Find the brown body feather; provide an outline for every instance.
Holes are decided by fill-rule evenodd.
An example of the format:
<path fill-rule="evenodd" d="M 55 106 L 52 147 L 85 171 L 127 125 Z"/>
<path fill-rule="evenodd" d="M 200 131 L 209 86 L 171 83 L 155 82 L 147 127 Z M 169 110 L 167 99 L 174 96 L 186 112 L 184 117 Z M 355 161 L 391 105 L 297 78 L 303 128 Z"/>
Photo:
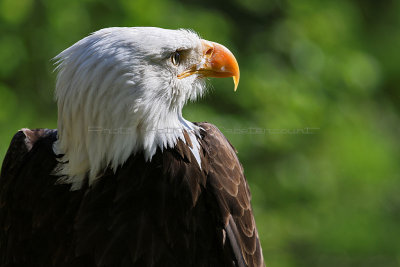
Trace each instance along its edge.
<path fill-rule="evenodd" d="M 0 266 L 59 266 L 63 267 L 130 266 L 264 266 L 260 244 L 250 203 L 250 192 L 241 167 L 233 148 L 215 126 L 207 123 L 199 123 L 202 129 L 200 141 L 202 167 L 200 169 L 188 146 L 180 140 L 174 148 L 158 151 L 150 162 L 146 162 L 142 154 L 133 155 L 115 173 L 109 170 L 91 187 L 84 185 L 81 190 L 71 191 L 69 185 L 56 183 L 57 178 L 50 174 L 58 162 L 51 148 L 57 134 L 54 130 L 27 130 L 18 132 L 14 137 L 3 163 L 0 180 Z"/>

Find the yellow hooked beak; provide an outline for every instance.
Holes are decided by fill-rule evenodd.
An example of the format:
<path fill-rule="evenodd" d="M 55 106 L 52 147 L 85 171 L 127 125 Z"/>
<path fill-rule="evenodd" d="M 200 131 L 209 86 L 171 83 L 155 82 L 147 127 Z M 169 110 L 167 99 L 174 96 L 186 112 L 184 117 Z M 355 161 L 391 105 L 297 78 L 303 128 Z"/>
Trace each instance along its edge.
<path fill-rule="evenodd" d="M 200 64 L 194 66 L 178 75 L 178 78 L 181 79 L 189 76 L 193 74 L 198 74 L 203 77 L 219 77 L 217 78 L 233 77 L 235 88 L 234 86 L 234 91 L 236 91 L 239 81 L 240 76 L 239 67 L 235 57 L 226 47 L 222 45 L 217 43 L 204 40 L 201 40 L 202 44 L 203 52 L 203 57 Z"/>

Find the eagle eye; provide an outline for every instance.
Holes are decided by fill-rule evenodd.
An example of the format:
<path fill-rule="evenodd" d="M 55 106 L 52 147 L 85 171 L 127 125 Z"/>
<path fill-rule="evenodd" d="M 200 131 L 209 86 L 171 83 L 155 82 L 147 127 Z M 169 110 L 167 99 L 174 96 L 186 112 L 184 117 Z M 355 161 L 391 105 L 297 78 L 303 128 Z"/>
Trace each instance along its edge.
<path fill-rule="evenodd" d="M 177 51 L 175 51 L 171 56 L 171 60 L 174 65 L 176 66 L 180 64 L 180 53 Z"/>

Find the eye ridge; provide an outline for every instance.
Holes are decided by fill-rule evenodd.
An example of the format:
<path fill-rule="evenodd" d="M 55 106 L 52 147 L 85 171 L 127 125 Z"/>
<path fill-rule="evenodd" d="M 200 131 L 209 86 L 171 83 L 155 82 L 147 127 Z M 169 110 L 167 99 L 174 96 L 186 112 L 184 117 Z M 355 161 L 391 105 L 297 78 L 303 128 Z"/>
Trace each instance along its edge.
<path fill-rule="evenodd" d="M 174 51 L 176 52 L 172 53 L 171 58 L 172 63 L 176 66 L 178 66 L 180 63 L 181 58 L 180 53 L 179 51 Z"/>

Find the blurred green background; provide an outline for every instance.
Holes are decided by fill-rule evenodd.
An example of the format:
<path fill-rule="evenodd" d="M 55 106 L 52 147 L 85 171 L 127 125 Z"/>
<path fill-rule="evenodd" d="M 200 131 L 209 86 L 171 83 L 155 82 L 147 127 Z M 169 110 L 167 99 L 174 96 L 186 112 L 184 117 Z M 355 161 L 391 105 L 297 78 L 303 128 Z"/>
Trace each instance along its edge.
<path fill-rule="evenodd" d="M 217 125 L 237 148 L 252 190 L 254 210 L 267 266 L 276 267 L 305 266 L 400 266 L 400 143 L 399 139 L 400 127 L 400 1 L 344 0 L 329 1 L 307 0 L 298 1 L 258 0 L 200 1 L 150 0 L 0 0 L 0 160 L 2 160 L 13 134 L 22 127 L 37 128 L 56 128 L 56 106 L 53 99 L 55 76 L 51 59 L 61 51 L 93 31 L 109 26 L 156 26 L 166 28 L 192 28 L 204 38 L 221 43 L 230 48 L 237 57 L 241 70 L 241 81 L 237 92 L 233 93 L 233 82 L 229 79 L 213 79 L 210 93 L 198 102 L 189 104 L 184 110 L 186 118 L 195 121 L 208 121 Z"/>

